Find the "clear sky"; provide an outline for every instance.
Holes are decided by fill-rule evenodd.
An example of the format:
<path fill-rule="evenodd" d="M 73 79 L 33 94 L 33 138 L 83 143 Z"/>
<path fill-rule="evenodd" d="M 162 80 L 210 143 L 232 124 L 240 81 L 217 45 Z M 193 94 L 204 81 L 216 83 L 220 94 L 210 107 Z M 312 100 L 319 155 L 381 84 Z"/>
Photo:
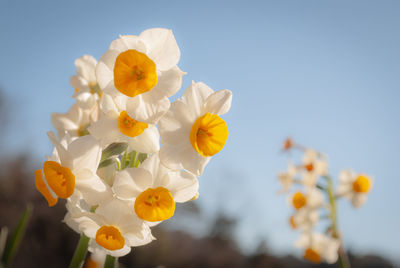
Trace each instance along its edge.
<path fill-rule="evenodd" d="M 238 235 L 242 248 L 251 249 L 263 238 L 267 239 L 268 247 L 276 253 L 295 252 L 291 245 L 298 235 L 286 224 L 291 211 L 286 205 L 285 197 L 276 195 L 279 185 L 276 179 L 276 172 L 285 169 L 287 159 L 279 152 L 282 141 L 289 135 L 304 144 L 319 149 L 329 155 L 331 174 L 336 177 L 341 168 L 350 168 L 374 175 L 374 187 L 365 206 L 356 211 L 344 200 L 340 202 L 340 223 L 347 247 L 359 253 L 371 252 L 399 259 L 400 245 L 399 191 L 400 187 L 399 163 L 400 139 L 400 34 L 400 1 L 337 0 L 293 1 L 32 1 L 0 0 L 0 85 L 9 101 L 10 127 L 3 150 L 28 150 L 41 161 L 51 148 L 45 132 L 51 129 L 50 116 L 51 112 L 65 112 L 73 102 L 69 78 L 76 71 L 72 61 L 84 54 L 90 54 L 98 58 L 107 50 L 109 43 L 121 34 L 138 34 L 147 28 L 166 27 L 173 30 L 181 51 L 180 68 L 187 72 L 179 96 L 192 80 L 204 82 L 216 90 L 227 88 L 233 91 L 234 97 L 231 111 L 225 117 L 231 132 L 226 148 L 212 160 L 202 177 L 199 203 L 209 215 L 218 210 L 226 211 L 239 219 Z"/>

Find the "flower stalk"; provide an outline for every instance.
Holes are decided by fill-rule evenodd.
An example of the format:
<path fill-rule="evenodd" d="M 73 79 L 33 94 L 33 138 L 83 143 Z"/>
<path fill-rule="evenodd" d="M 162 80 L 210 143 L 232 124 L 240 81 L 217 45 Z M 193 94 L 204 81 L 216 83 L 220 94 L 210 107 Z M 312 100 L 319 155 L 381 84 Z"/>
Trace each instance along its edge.
<path fill-rule="evenodd" d="M 86 236 L 83 234 L 82 234 L 79 241 L 77 246 L 70 264 L 69 268 L 78 268 L 82 267 L 87 253 L 89 241 L 90 239 Z"/>

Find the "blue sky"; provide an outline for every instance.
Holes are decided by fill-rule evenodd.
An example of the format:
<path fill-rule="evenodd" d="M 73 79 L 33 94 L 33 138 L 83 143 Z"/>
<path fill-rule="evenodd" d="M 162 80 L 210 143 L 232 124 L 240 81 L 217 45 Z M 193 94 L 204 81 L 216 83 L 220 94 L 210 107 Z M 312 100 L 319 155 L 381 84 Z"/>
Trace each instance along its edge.
<path fill-rule="evenodd" d="M 374 187 L 366 205 L 355 211 L 346 200 L 340 201 L 340 223 L 347 247 L 359 253 L 371 252 L 395 258 L 400 249 L 400 220 L 398 210 L 400 182 L 398 168 L 400 121 L 400 51 L 399 18 L 400 5 L 399 1 L 283 1 L 150 1 L 22 1 L 0 0 L 0 85 L 7 96 L 11 117 L 10 127 L 3 150 L 29 150 L 40 162 L 51 149 L 45 133 L 51 128 L 50 117 L 51 112 L 65 112 L 73 102 L 69 78 L 76 71 L 72 61 L 84 54 L 90 54 L 98 58 L 106 51 L 109 43 L 121 34 L 138 34 L 147 28 L 164 27 L 172 29 L 181 50 L 180 68 L 187 72 L 179 96 L 192 80 L 204 82 L 216 90 L 227 88 L 233 91 L 234 97 L 231 111 L 225 117 L 231 132 L 226 148 L 212 160 L 202 177 L 199 203 L 209 215 L 218 210 L 226 211 L 240 219 L 237 236 L 243 248 L 253 248 L 260 239 L 266 238 L 270 249 L 279 254 L 296 251 L 291 246 L 298 235 L 285 224 L 291 211 L 286 205 L 285 197 L 275 195 L 279 187 L 275 173 L 285 168 L 287 158 L 278 151 L 285 136 L 291 136 L 303 144 L 320 150 L 329 155 L 331 175 L 336 176 L 343 167 L 374 175 Z"/>

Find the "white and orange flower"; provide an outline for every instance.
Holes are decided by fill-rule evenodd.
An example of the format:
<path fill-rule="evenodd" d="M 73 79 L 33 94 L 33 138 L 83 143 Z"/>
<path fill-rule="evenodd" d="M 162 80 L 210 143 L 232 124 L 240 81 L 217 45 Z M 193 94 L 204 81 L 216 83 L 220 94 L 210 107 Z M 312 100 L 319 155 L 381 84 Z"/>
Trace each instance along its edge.
<path fill-rule="evenodd" d="M 199 186 L 197 178 L 193 175 L 184 171 L 174 171 L 167 168 L 161 164 L 158 154 L 156 153 L 146 160 L 137 168 L 128 168 L 116 174 L 114 183 L 112 188 L 117 197 L 121 199 L 135 201 L 134 209 L 138 217 L 148 222 L 159 222 L 171 218 L 174 214 L 176 202 L 180 203 L 189 201 L 197 195 Z"/>
<path fill-rule="evenodd" d="M 214 91 L 203 83 L 193 83 L 186 90 L 182 98 L 174 102 L 168 112 L 162 119 L 159 124 L 159 128 L 162 146 L 160 150 L 160 159 L 163 164 L 172 169 L 178 170 L 183 168 L 196 175 L 200 176 L 211 157 L 222 150 L 228 137 L 229 132 L 225 121 L 219 116 L 228 112 L 230 108 L 232 99 L 232 95 L 231 91 L 227 90 Z"/>
<path fill-rule="evenodd" d="M 113 97 L 105 93 L 101 102 L 101 109 L 103 113 L 99 120 L 91 125 L 88 130 L 94 137 L 100 140 L 103 148 L 112 143 L 117 142 L 126 142 L 132 150 L 144 153 L 153 153 L 159 150 L 159 134 L 157 129 L 154 125 L 138 121 L 132 118 L 127 114 L 126 108 L 127 96 L 119 96 Z"/>
<path fill-rule="evenodd" d="M 77 69 L 77 75 L 71 77 L 70 82 L 71 86 L 75 89 L 73 96 L 76 100 L 79 106 L 85 109 L 89 109 L 96 105 L 98 100 L 101 98 L 102 92 L 97 82 L 95 74 L 95 70 L 97 63 L 96 59 L 89 55 L 83 55 L 83 56 L 75 60 L 75 65 Z"/>
<path fill-rule="evenodd" d="M 106 94 L 117 95 L 122 94 L 129 97 L 127 104 L 127 112 L 129 116 L 139 121 L 154 124 L 167 112 L 170 106 L 169 98 L 181 88 L 183 72 L 177 66 L 180 56 L 180 51 L 173 34 L 171 30 L 160 28 L 144 30 L 139 36 L 129 35 L 124 35 L 113 41 L 110 46 L 108 51 L 100 58 L 96 68 L 96 76 L 100 87 Z"/>
<path fill-rule="evenodd" d="M 342 170 L 339 175 L 339 185 L 337 189 L 337 195 L 350 199 L 354 207 L 357 208 L 361 206 L 366 202 L 368 194 L 371 190 L 373 181 L 371 177 L 367 175 L 362 173 L 358 174 L 351 170 Z"/>
<path fill-rule="evenodd" d="M 318 264 L 324 261 L 330 264 L 335 263 L 338 258 L 338 252 L 340 244 L 339 239 L 334 238 L 324 235 L 320 233 L 303 233 L 295 243 L 295 247 L 304 249 L 304 253 L 303 258 L 315 264 Z"/>

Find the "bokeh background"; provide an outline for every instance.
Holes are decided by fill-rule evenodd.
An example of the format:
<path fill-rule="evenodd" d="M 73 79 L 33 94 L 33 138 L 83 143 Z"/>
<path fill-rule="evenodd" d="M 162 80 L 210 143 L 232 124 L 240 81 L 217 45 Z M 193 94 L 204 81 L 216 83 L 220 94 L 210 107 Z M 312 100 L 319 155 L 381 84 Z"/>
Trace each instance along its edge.
<path fill-rule="evenodd" d="M 230 134 L 226 147 L 209 164 L 200 180 L 200 198 L 188 206 L 178 207 L 178 214 L 157 230 L 158 240 L 135 251 L 122 262 L 139 267 L 154 267 L 163 264 L 169 267 L 300 267 L 309 265 L 299 260 L 301 253 L 292 246 L 299 234 L 292 231 L 287 223 L 291 210 L 286 204 L 285 196 L 276 195 L 279 188 L 276 173 L 286 168 L 288 158 L 281 153 L 282 142 L 288 135 L 303 144 L 325 152 L 330 158 L 330 173 L 335 177 L 343 167 L 374 175 L 374 187 L 365 206 L 356 210 L 345 200 L 339 202 L 339 219 L 346 249 L 350 251 L 354 267 L 397 267 L 400 263 L 399 167 L 400 135 L 400 1 L 345 0 L 215 1 L 34 1 L 0 0 L 0 226 L 14 227 L 27 201 L 35 204 L 33 220 L 23 246 L 17 256 L 16 267 L 65 267 L 71 257 L 78 236 L 60 222 L 65 212 L 62 204 L 53 209 L 47 208 L 45 201 L 33 187 L 33 172 L 53 150 L 45 132 L 51 129 L 50 116 L 52 112 L 66 112 L 73 102 L 69 77 L 75 73 L 74 60 L 84 54 L 90 54 L 98 58 L 107 50 L 109 43 L 121 34 L 138 34 L 147 28 L 164 27 L 172 29 L 181 51 L 180 68 L 187 72 L 179 98 L 192 80 L 205 82 L 215 90 L 227 88 L 233 91 L 234 97 L 231 110 L 224 118 L 228 123 Z"/>

